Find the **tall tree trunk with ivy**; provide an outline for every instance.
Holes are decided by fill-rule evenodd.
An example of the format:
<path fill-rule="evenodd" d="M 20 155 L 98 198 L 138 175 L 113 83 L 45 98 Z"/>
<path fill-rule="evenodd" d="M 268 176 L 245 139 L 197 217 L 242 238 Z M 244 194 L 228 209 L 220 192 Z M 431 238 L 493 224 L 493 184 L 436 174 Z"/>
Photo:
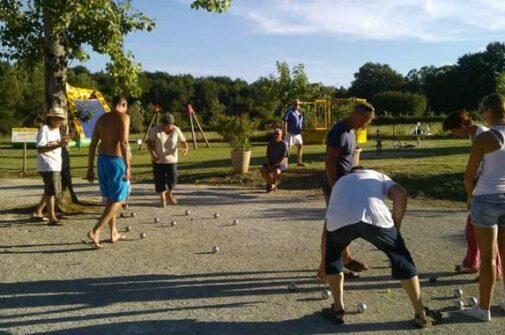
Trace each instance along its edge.
<path fill-rule="evenodd" d="M 51 8 L 43 7 L 44 59 L 44 65 L 45 99 L 46 112 L 56 107 L 62 108 L 65 112 L 66 119 L 65 125 L 61 128 L 62 135 L 68 134 L 68 119 L 66 94 L 67 72 L 68 63 L 63 40 L 63 33 L 54 28 L 54 23 L 53 19 L 56 17 Z M 62 148 L 62 168 L 61 172 L 62 190 L 62 196 L 60 204 L 78 202 L 78 199 L 74 191 L 72 181 L 71 174 L 70 157 L 68 147 Z"/>

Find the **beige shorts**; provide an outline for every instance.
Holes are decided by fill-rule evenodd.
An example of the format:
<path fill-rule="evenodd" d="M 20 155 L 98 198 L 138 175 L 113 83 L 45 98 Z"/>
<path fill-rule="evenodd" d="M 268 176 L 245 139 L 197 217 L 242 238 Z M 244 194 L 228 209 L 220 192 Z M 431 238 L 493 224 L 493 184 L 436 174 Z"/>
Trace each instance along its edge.
<path fill-rule="evenodd" d="M 303 141 L 302 136 L 301 134 L 293 134 L 287 133 L 286 136 L 285 140 L 288 144 L 289 146 L 296 145 L 303 145 Z"/>

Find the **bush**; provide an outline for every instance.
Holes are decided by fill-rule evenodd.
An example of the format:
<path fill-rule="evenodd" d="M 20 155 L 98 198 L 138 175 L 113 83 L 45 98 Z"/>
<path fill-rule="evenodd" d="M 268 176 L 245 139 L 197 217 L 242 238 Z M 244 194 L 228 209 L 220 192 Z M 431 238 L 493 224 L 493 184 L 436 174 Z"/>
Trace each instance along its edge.
<path fill-rule="evenodd" d="M 389 113 L 394 116 L 404 115 L 415 116 L 421 116 L 427 110 L 427 98 L 423 95 L 415 93 L 394 91 L 385 91 L 377 94 L 373 96 L 372 101 L 378 115 L 382 115 Z"/>
<path fill-rule="evenodd" d="M 253 134 L 257 126 L 256 122 L 251 120 L 248 115 L 236 116 L 231 116 L 219 115 L 214 123 L 214 129 L 223 137 L 224 141 L 229 143 L 234 152 L 247 151 L 251 148 L 250 138 Z"/>

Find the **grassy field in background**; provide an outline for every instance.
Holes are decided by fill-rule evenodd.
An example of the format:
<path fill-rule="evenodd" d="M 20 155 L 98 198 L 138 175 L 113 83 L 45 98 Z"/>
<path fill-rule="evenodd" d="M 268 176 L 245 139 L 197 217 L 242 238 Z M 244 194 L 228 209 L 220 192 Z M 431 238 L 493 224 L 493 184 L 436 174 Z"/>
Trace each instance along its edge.
<path fill-rule="evenodd" d="M 437 199 L 464 200 L 464 194 L 462 182 L 463 174 L 469 151 L 469 141 L 452 139 L 430 139 L 422 142 L 421 148 L 403 149 L 393 149 L 391 141 L 385 140 L 382 156 L 376 156 L 374 140 L 363 146 L 362 165 L 383 171 L 408 188 L 411 195 Z M 230 147 L 224 143 L 211 143 L 212 149 L 207 149 L 204 144 L 199 144 L 199 150 L 191 150 L 187 156 L 179 160 L 180 183 L 219 184 L 229 184 L 256 187 L 263 185 L 258 169 L 264 161 L 266 147 L 264 143 L 254 143 L 251 162 L 251 173 L 244 175 L 231 175 Z M 325 146 L 321 145 L 306 145 L 305 150 L 305 168 L 298 168 L 292 163 L 284 175 L 281 187 L 287 189 L 299 189 L 306 190 L 319 188 L 323 166 Z M 0 143 L 0 178 L 22 178 L 22 150 L 13 148 L 5 141 Z M 138 151 L 137 146 L 133 146 L 132 175 L 134 181 L 148 181 L 152 179 L 151 164 L 146 150 Z M 73 177 L 80 181 L 86 172 L 87 156 L 87 148 L 71 150 Z M 28 176 L 38 176 L 35 167 L 36 151 L 31 148 L 28 152 Z M 295 160 L 293 147 L 291 162 Z M 414 143 L 413 139 L 408 143 Z"/>

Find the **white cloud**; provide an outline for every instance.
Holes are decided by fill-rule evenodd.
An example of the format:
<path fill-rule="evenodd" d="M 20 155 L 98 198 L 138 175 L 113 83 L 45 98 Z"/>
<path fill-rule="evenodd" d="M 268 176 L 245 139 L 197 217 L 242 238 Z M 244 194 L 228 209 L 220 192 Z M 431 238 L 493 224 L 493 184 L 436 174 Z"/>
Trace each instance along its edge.
<path fill-rule="evenodd" d="M 250 22 L 254 32 L 268 34 L 299 35 L 321 34 L 347 38 L 354 38 L 378 40 L 398 40 L 412 39 L 424 41 L 468 40 L 485 37 L 490 34 L 495 35 L 505 34 L 505 1 L 499 0 L 353 0 L 235 0 L 230 12 Z"/>

